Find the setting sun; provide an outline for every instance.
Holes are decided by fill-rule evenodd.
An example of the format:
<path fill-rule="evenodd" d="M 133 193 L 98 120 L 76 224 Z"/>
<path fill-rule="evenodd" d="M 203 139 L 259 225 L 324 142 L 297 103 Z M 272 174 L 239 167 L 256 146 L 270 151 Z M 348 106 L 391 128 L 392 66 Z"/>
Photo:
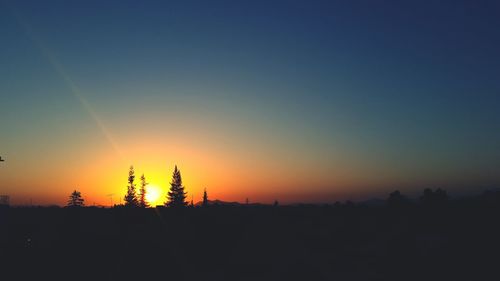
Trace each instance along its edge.
<path fill-rule="evenodd" d="M 147 188 L 146 195 L 146 199 L 149 204 L 153 207 L 157 205 L 159 205 L 163 204 L 163 200 L 161 194 L 161 188 L 160 188 L 157 186 L 153 185 L 149 185 Z"/>

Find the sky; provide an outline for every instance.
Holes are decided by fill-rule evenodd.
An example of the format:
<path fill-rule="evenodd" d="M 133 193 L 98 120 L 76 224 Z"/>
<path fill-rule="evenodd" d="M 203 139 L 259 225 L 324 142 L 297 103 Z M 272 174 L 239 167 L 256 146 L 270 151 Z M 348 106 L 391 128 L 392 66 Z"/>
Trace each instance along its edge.
<path fill-rule="evenodd" d="M 88 205 L 108 205 L 119 202 L 125 193 L 129 166 L 134 165 L 137 177 L 144 173 L 152 190 L 160 195 L 153 204 L 162 204 L 175 166 L 179 165 L 189 198 L 199 202 L 205 187 L 211 199 L 258 202 L 330 202 L 381 197 L 398 188 L 402 193 L 416 196 L 425 188 L 445 188 L 452 195 L 477 193 L 500 186 L 500 7 L 499 1 L 102 1 L 4 1 L 0 5 L 0 154 L 6 161 L 0 163 L 0 194 L 9 194 L 13 204 L 64 204 L 72 190 L 80 190 Z"/>

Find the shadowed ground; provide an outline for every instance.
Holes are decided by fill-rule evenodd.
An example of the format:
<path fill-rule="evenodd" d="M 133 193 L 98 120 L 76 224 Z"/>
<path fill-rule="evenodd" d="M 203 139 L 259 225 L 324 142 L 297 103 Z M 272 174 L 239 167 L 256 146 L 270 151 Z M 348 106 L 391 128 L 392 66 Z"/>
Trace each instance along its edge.
<path fill-rule="evenodd" d="M 34 208 L 0 208 L 0 264 L 3 280 L 48 280 L 52 279 L 83 280 L 327 280 L 499 280 L 500 274 L 497 269 L 500 246 L 500 206 L 497 201 L 466 200 L 449 202 L 445 205 L 430 207 L 411 205 L 396 208 L 352 206 L 250 207 L 235 207 L 225 206 L 202 208 L 168 209 Z"/>

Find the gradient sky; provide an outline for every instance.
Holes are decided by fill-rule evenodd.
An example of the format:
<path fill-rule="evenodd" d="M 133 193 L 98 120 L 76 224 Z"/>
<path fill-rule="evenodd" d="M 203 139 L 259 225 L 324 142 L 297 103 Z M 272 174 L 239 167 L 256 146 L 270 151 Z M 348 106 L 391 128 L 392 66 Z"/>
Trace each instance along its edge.
<path fill-rule="evenodd" d="M 133 163 L 138 175 L 145 173 L 151 184 L 165 193 L 175 164 L 180 167 L 189 196 L 199 201 L 205 186 L 212 199 L 271 202 L 276 198 L 283 202 L 333 202 L 337 200 L 383 197 L 391 190 L 398 189 L 407 194 L 416 194 L 426 187 L 446 187 L 450 195 L 477 192 L 500 185 L 500 6 L 498 1 L 376 1 L 61 1 L 0 1 L 0 155 L 7 160 L 0 164 L 0 194 L 11 194 L 13 203 L 64 204 L 72 189 L 80 190 L 88 204 L 110 204 L 109 194 L 115 194 L 115 204 L 125 192 L 128 168 Z"/>

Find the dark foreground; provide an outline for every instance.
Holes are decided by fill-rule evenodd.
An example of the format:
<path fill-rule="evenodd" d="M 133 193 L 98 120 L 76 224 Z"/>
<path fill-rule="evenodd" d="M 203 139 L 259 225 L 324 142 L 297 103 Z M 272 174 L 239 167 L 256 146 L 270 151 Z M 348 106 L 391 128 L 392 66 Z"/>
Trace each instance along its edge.
<path fill-rule="evenodd" d="M 315 207 L 311 206 L 293 207 L 220 207 L 176 209 L 162 209 L 35 208 L 0 208 L 0 280 L 287 280 L 500 280 L 500 212 L 499 203 L 470 200 L 449 202 L 440 206 L 363 207 L 359 206 Z"/>

